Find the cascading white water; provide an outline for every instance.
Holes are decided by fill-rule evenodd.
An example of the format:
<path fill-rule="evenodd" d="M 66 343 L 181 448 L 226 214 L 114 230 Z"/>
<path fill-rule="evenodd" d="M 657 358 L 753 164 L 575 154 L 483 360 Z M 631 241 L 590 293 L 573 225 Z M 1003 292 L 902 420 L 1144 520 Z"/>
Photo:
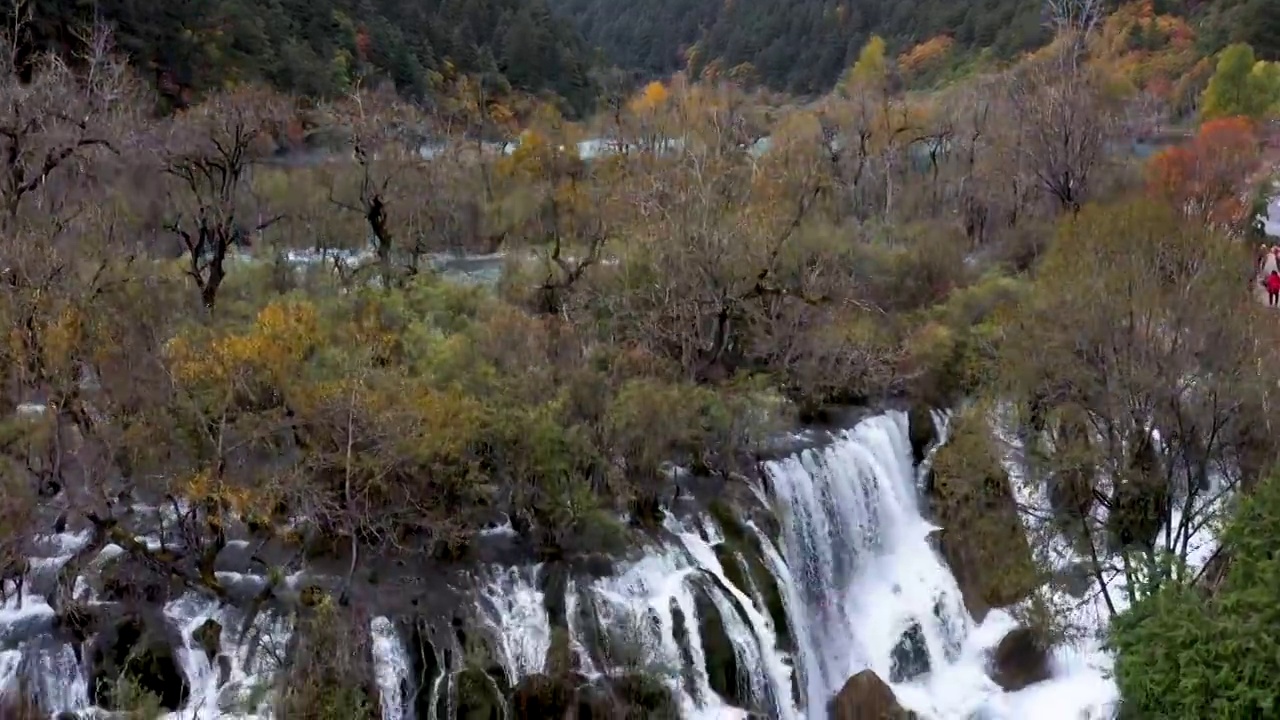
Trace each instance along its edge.
<path fill-rule="evenodd" d="M 666 521 L 667 540 L 607 578 L 569 577 L 564 584 L 568 644 L 577 670 L 590 679 L 642 668 L 672 687 L 684 717 L 697 720 L 746 716 L 739 704 L 767 717 L 791 720 L 826 718 L 827 703 L 850 676 L 868 667 L 887 680 L 903 675 L 903 648 L 914 657 L 908 678 L 892 684 L 903 704 L 931 720 L 979 716 L 992 720 L 1050 717 L 1066 709 L 1076 718 L 1085 706 L 1060 680 L 1051 681 L 1016 696 L 1003 693 L 985 673 L 985 654 L 1013 624 L 1009 616 L 996 610 L 977 628 L 967 614 L 954 579 L 929 542 L 934 529 L 921 515 L 905 413 L 891 412 L 865 420 L 824 445 L 764 464 L 782 532 L 776 539 L 744 518 L 741 526 L 754 535 L 751 549 L 725 541 L 726 529 L 708 517 Z M 248 637 L 241 637 L 242 612 L 191 594 L 168 603 L 163 611 L 182 638 L 174 653 L 191 688 L 189 704 L 171 720 L 269 717 L 255 689 L 267 686 L 272 668 L 264 655 L 280 655 L 293 629 L 279 619 L 258 618 Z M 541 582 L 544 565 L 483 568 L 477 583 L 477 614 L 492 629 L 493 653 L 512 686 L 528 675 L 544 671 L 555 637 Z M 38 695 L 54 711 L 84 709 L 89 702 L 84 668 L 67 645 L 46 641 L 53 611 L 38 598 L 29 598 L 19 611 L 11 597 L 0 611 L 0 637 L 23 637 L 0 648 L 0 682 L 11 686 L 19 676 L 46 676 Z M 433 698 L 447 694 L 452 682 L 437 675 L 429 688 L 416 688 L 405 640 L 391 618 L 375 617 L 370 624 L 375 675 L 382 697 L 383 720 L 415 720 L 412 698 L 421 693 Z M 32 570 L 65 562 L 82 537 L 48 540 Z M 193 635 L 208 619 L 219 623 L 221 651 L 230 661 L 210 660 Z M 747 567 L 746 552 L 753 552 L 777 588 L 764 588 L 761 575 L 732 571 L 721 563 L 735 560 Z M 88 584 L 80 577 L 76 595 L 87 601 Z M 767 606 L 768 591 L 775 590 L 782 608 Z M 265 638 L 276 651 L 254 651 Z M 721 697 L 714 686 L 726 686 L 734 698 Z M 122 552 L 110 545 L 100 559 Z"/>
<path fill-rule="evenodd" d="M 812 449 L 766 465 L 766 471 L 781 508 L 783 555 L 800 601 L 789 608 L 805 670 L 808 717 L 826 718 L 826 705 L 849 677 L 868 667 L 887 680 L 893 676 L 893 651 L 906 632 L 918 626 L 933 677 L 958 663 L 970 625 L 957 584 L 928 542 L 934 528 L 923 519 L 917 507 L 915 473 L 904 413 L 892 413 L 864 420 L 827 447 Z"/>

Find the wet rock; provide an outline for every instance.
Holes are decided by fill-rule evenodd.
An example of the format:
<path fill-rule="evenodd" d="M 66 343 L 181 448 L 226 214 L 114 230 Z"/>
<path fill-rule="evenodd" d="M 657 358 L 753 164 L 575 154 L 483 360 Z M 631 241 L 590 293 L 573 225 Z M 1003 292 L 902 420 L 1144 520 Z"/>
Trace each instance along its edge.
<path fill-rule="evenodd" d="M 154 696 L 160 707 L 176 712 L 186 701 L 190 692 L 186 679 L 173 653 L 176 638 L 162 618 L 145 618 L 140 615 L 129 615 L 102 631 L 95 639 L 90 654 L 91 667 L 90 678 L 91 701 L 105 708 L 115 710 L 125 694 L 141 691 Z M 122 686 L 121 681 L 128 683 L 128 687 Z"/>
<path fill-rule="evenodd" d="M 996 683 L 1009 692 L 1020 690 L 1030 685 L 1049 679 L 1052 673 L 1047 644 L 1042 642 L 1036 632 L 1026 628 L 1019 628 L 1009 632 L 992 651 L 990 659 L 989 674 Z"/>
<path fill-rule="evenodd" d="M 489 674 L 478 668 L 471 667 L 463 670 L 457 677 L 457 720 L 502 720 L 502 695 L 496 682 Z"/>
<path fill-rule="evenodd" d="M 406 648 L 409 658 L 410 677 L 422 679 L 414 704 L 415 715 L 421 718 L 431 717 L 433 712 L 439 717 L 446 717 L 442 712 L 447 706 L 447 684 L 442 681 L 452 661 L 449 651 L 449 631 L 447 627 L 442 628 L 425 616 L 417 615 L 401 621 L 400 637 L 407 638 Z"/>
<path fill-rule="evenodd" d="M 908 629 L 904 631 L 891 653 L 891 662 L 890 681 L 894 683 L 908 682 L 928 673 L 931 671 L 930 657 L 922 628 L 919 623 L 913 622 Z"/>
<path fill-rule="evenodd" d="M 914 464 L 919 465 L 924 459 L 928 449 L 938 438 L 937 429 L 928 406 L 918 402 L 912 404 L 908 410 L 908 433 Z"/>
<path fill-rule="evenodd" d="M 759 536 L 743 523 L 731 507 L 722 502 L 711 502 L 709 512 L 719 525 L 725 540 L 714 547 L 728 580 L 745 594 L 749 595 L 753 586 L 759 593 L 766 607 L 757 609 L 768 616 L 772 622 L 779 649 L 793 654 L 796 650 L 778 580 L 768 568 Z M 771 514 L 768 522 L 776 524 Z M 752 517 L 761 517 L 759 513 Z"/>
<path fill-rule="evenodd" d="M 991 608 L 1008 606 L 1026 597 L 1041 582 L 1006 472 L 1001 464 L 986 418 L 980 411 L 969 411 L 955 420 L 950 440 L 935 454 L 929 500 L 935 523 L 944 528 L 937 538 L 940 552 L 955 576 L 969 613 L 980 622 Z"/>
<path fill-rule="evenodd" d="M 687 620 L 683 611 L 675 598 L 670 598 L 669 603 L 669 609 L 672 618 L 673 634 L 681 659 L 680 670 L 684 686 L 689 689 L 690 694 L 694 697 L 695 702 L 700 702 L 706 699 L 699 697 L 698 686 L 695 680 L 695 663 Z"/>
<path fill-rule="evenodd" d="M 205 621 L 193 631 L 192 638 L 196 645 L 203 650 L 211 664 L 220 651 L 220 639 L 223 627 L 219 623 L 211 618 Z"/>
<path fill-rule="evenodd" d="M 232 659 L 226 654 L 217 656 L 216 663 L 219 674 L 218 687 L 221 688 L 227 684 L 230 680 L 232 671 Z"/>
<path fill-rule="evenodd" d="M 540 720 L 544 718 L 563 718 L 576 704 L 577 687 L 573 676 L 563 675 L 554 677 L 541 674 L 536 674 L 522 679 L 516 687 L 512 699 L 512 712 L 515 720 Z"/>
<path fill-rule="evenodd" d="M 642 673 L 631 673 L 604 681 L 601 691 L 591 694 L 581 692 L 577 720 L 680 720 L 679 708 L 669 689 L 658 678 Z"/>
<path fill-rule="evenodd" d="M 749 707 L 751 699 L 749 686 L 743 682 L 736 651 L 727 632 L 723 617 L 705 584 L 699 579 L 694 581 L 693 592 L 697 614 L 698 630 L 704 655 L 705 667 L 711 689 L 721 696 L 727 703 L 740 707 Z"/>
<path fill-rule="evenodd" d="M 915 714 L 904 709 L 899 703 L 891 688 L 871 670 L 864 670 L 849 679 L 832 701 L 829 708 L 829 716 L 831 720 L 915 720 Z"/>

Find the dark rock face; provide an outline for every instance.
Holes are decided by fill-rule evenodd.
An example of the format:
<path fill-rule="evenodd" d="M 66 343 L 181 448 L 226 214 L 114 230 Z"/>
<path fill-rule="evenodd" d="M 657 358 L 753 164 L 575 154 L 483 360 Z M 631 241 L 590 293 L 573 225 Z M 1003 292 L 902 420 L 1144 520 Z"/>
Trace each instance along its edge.
<path fill-rule="evenodd" d="M 171 711 L 179 709 L 187 700 L 190 689 L 172 650 L 176 645 L 176 639 L 166 626 L 162 618 L 152 619 L 137 615 L 129 615 L 103 630 L 94 640 L 91 652 L 90 692 L 92 703 L 108 709 L 117 709 L 120 680 L 125 680 L 138 689 L 149 693 L 158 698 L 160 706 Z"/>
<path fill-rule="evenodd" d="M 700 584 L 694 584 L 694 595 L 699 624 L 697 629 L 700 635 L 705 658 L 705 667 L 711 688 L 730 704 L 740 707 L 750 707 L 750 688 L 743 683 L 736 652 L 726 630 L 723 617 L 706 587 Z"/>
<path fill-rule="evenodd" d="M 899 703 L 891 688 L 871 670 L 864 670 L 850 678 L 830 704 L 829 713 L 830 720 L 915 720 L 915 714 L 904 709 Z"/>
<path fill-rule="evenodd" d="M 1041 642 L 1034 631 L 1024 628 L 1019 628 L 1010 632 L 1004 637 L 991 654 L 989 672 L 992 679 L 1004 689 L 1009 692 L 1020 690 L 1030 685 L 1049 679 L 1052 675 L 1048 649 L 1045 643 Z"/>
<path fill-rule="evenodd" d="M 890 681 L 894 683 L 908 682 L 928 673 L 931 671 L 931 664 L 922 628 L 918 623 L 914 623 L 903 633 L 891 653 L 891 664 Z"/>
<path fill-rule="evenodd" d="M 928 447 L 938 440 L 937 430 L 929 408 L 921 403 L 913 403 L 908 410 L 908 434 L 914 462 L 917 466 L 925 459 Z"/>

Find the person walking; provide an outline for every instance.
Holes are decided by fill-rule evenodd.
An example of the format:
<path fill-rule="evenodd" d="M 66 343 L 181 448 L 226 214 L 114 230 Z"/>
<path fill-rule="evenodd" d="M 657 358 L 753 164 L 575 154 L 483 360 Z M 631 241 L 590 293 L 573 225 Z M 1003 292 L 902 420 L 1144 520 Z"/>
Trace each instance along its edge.
<path fill-rule="evenodd" d="M 1272 307 L 1280 306 L 1280 271 L 1273 270 L 1267 278 L 1265 284 L 1268 294 L 1268 305 Z"/>

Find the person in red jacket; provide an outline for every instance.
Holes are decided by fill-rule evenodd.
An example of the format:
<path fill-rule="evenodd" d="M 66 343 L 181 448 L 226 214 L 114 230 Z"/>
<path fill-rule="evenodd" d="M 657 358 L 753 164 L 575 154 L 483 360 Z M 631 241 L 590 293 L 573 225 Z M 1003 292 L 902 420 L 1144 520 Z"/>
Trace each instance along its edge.
<path fill-rule="evenodd" d="M 1268 302 L 1269 306 L 1275 306 L 1280 305 L 1280 272 L 1273 270 L 1267 277 L 1265 284 L 1268 294 Z"/>

